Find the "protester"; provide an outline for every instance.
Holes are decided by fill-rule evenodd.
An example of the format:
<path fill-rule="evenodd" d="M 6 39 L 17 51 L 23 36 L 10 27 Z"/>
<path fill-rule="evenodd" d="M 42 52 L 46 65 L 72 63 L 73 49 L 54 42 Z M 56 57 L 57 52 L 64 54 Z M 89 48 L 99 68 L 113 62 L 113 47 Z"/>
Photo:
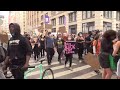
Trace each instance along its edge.
<path fill-rule="evenodd" d="M 60 35 L 59 35 L 57 39 L 56 44 L 55 44 L 57 49 L 58 55 L 58 60 L 61 65 L 61 59 L 64 47 L 64 41 Z"/>
<path fill-rule="evenodd" d="M 39 56 L 39 50 L 38 43 L 35 43 L 33 50 L 34 54 L 34 59 L 37 63 Z"/>
<path fill-rule="evenodd" d="M 12 36 L 9 41 L 8 43 L 7 54 L 7 55 L 4 66 L 3 65 L 3 70 L 5 73 L 7 66 L 8 68 L 8 64 L 10 63 L 10 67 L 13 67 L 14 65 L 19 67 L 22 69 L 20 70 L 16 69 L 12 69 L 11 71 L 15 79 L 24 79 L 24 73 L 27 68 L 28 67 L 31 54 L 31 48 L 29 42 L 25 37 L 20 34 L 20 26 L 16 23 L 10 23 L 9 28 L 10 32 Z"/>
<path fill-rule="evenodd" d="M 65 68 L 67 63 L 69 60 L 69 69 L 72 70 L 72 66 L 71 68 L 72 64 L 72 57 L 73 59 L 72 55 L 74 55 L 68 50 L 71 50 L 71 47 L 67 47 L 67 50 L 65 47 L 65 58 L 66 56 L 65 64 Z M 72 37 L 70 36 L 68 36 L 68 40 L 64 43 L 66 44 L 67 41 L 71 41 L 72 39 Z"/>
<path fill-rule="evenodd" d="M 93 39 L 93 36 L 91 31 L 89 31 L 88 34 L 85 39 L 86 46 L 87 52 L 88 54 L 88 52 L 93 53 L 92 43 Z"/>
<path fill-rule="evenodd" d="M 44 57 L 45 55 L 45 36 L 42 35 L 40 39 L 40 51 L 41 57 Z"/>
<path fill-rule="evenodd" d="M 78 56 L 79 60 L 83 60 L 82 54 L 83 56 L 84 45 L 83 44 L 85 40 L 84 39 L 82 35 L 82 33 L 79 33 L 76 41 L 77 43 L 78 52 Z"/>
<path fill-rule="evenodd" d="M 112 75 L 112 71 L 110 66 L 109 55 L 112 55 L 113 51 L 113 42 L 112 42 L 116 37 L 116 32 L 113 30 L 108 30 L 104 32 L 103 37 L 101 41 L 101 51 L 99 55 L 99 58 L 100 64 L 103 69 L 102 78 L 105 79 L 110 79 Z"/>
<path fill-rule="evenodd" d="M 46 36 L 45 45 L 46 50 L 47 54 L 48 65 L 51 65 L 51 62 L 55 52 L 54 47 L 55 47 L 54 43 L 54 39 L 52 37 L 51 32 L 48 32 L 48 35 Z"/>

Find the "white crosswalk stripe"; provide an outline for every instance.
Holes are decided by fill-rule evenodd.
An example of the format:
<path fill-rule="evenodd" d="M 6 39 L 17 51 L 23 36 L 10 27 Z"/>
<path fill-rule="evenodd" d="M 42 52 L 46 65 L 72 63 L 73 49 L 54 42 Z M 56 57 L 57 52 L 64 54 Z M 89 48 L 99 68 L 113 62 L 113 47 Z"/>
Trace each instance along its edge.
<path fill-rule="evenodd" d="M 59 65 L 59 62 L 55 61 L 57 62 L 54 62 L 51 64 L 56 66 L 54 68 L 54 66 L 50 68 L 52 69 L 54 73 L 54 75 L 55 79 L 65 76 L 76 73 L 77 72 L 85 70 L 91 68 L 89 65 L 78 66 L 76 65 L 78 64 L 74 63 L 71 65 L 76 67 L 72 69 L 74 70 L 72 71 L 64 68 L 64 65 Z M 88 79 L 92 77 L 98 75 L 93 71 L 89 72 L 88 72 L 84 74 L 80 75 L 79 74 L 76 76 L 72 78 L 67 78 L 70 79 Z M 30 77 L 33 76 L 39 76 L 40 72 L 41 71 L 37 70 L 33 72 L 28 74 L 27 76 L 29 77 L 30 75 Z M 34 61 L 32 61 L 31 60 L 30 65 L 37 65 L 40 63 L 34 63 Z M 49 66 L 48 65 L 46 61 L 43 63 L 43 67 Z M 40 79 L 37 77 L 33 78 L 36 79 Z M 64 70 L 60 71 L 61 69 L 66 69 L 63 71 Z M 57 70 L 60 72 L 54 72 L 54 71 L 58 71 Z M 49 75 L 48 76 L 49 78 Z"/>
<path fill-rule="evenodd" d="M 88 79 L 92 77 L 98 75 L 93 71 L 91 72 L 90 72 L 86 74 L 73 78 L 71 79 Z"/>

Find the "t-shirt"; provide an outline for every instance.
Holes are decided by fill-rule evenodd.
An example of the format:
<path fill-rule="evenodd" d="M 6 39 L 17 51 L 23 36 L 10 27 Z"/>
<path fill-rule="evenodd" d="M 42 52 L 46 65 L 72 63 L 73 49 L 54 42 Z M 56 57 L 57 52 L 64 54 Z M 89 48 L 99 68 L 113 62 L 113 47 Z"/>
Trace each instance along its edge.
<path fill-rule="evenodd" d="M 46 48 L 54 48 L 53 43 L 54 45 L 54 39 L 49 37 L 46 37 Z"/>
<path fill-rule="evenodd" d="M 85 41 L 91 41 L 91 36 L 87 36 L 85 39 Z M 86 43 L 86 45 L 88 48 L 91 44 L 92 43 Z"/>
<path fill-rule="evenodd" d="M 29 55 L 30 56 L 32 51 L 31 47 L 29 43 L 28 39 L 27 39 L 21 35 L 19 36 L 21 37 L 16 38 L 12 38 L 8 41 L 7 56 L 9 56 L 12 62 L 13 65 L 13 63 L 17 65 L 19 64 L 20 65 L 24 65 L 24 64 L 26 60 L 26 55 Z"/>
<path fill-rule="evenodd" d="M 64 43 L 63 40 L 57 40 L 56 44 L 57 48 L 63 48 Z"/>

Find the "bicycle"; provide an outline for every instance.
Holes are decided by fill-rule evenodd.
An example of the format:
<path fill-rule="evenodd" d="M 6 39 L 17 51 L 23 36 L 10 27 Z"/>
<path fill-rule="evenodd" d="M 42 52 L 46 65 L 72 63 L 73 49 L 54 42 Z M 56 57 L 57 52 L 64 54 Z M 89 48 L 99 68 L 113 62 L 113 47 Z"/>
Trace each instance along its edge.
<path fill-rule="evenodd" d="M 40 64 L 36 66 L 28 66 L 27 69 L 28 69 L 24 74 L 24 79 L 28 79 L 28 74 L 32 73 L 33 72 L 38 68 L 40 72 L 40 74 L 39 79 L 54 79 L 54 74 L 52 70 L 53 69 L 48 68 L 44 70 L 42 62 L 46 60 L 40 60 Z M 12 68 L 9 69 L 17 69 L 21 70 L 21 68 L 17 66 L 15 66 Z M 11 78 L 12 77 L 10 76 L 6 78 L 10 78 L 9 77 Z M 50 73 L 49 74 L 49 72 L 50 72 Z M 47 77 L 48 78 L 46 78 L 46 77 Z M 52 78 L 50 78 L 50 77 L 51 77 Z"/>

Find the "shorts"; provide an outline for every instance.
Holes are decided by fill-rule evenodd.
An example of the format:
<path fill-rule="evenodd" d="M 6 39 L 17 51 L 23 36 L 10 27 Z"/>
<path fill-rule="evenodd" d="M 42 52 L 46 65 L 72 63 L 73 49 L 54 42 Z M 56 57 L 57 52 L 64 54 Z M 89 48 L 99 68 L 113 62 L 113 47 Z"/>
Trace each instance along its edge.
<path fill-rule="evenodd" d="M 108 55 L 106 54 L 100 53 L 99 56 L 99 61 L 102 68 L 110 68 L 110 67 L 109 54 Z"/>

